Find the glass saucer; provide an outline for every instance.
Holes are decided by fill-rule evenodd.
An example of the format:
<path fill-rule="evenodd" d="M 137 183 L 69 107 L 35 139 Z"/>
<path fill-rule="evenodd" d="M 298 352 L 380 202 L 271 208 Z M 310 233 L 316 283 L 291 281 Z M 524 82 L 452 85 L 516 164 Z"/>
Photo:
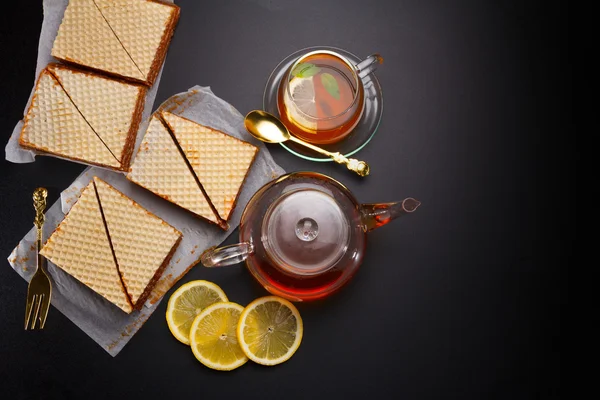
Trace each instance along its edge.
<path fill-rule="evenodd" d="M 359 122 L 350 134 L 340 142 L 318 146 L 331 152 L 338 152 L 348 157 L 359 151 L 370 141 L 377 131 L 383 112 L 383 97 L 381 87 L 374 72 L 363 79 L 365 99 L 365 106 L 363 114 Z M 279 117 L 278 106 L 278 93 L 279 85 L 290 67 L 300 56 L 308 52 L 319 50 L 329 50 L 341 54 L 354 64 L 358 64 L 362 60 L 354 54 L 338 48 L 325 46 L 315 46 L 296 51 L 280 62 L 268 78 L 263 98 L 263 106 L 264 110 Z M 308 160 L 320 162 L 328 162 L 333 160 L 295 143 L 289 141 L 280 145 L 294 155 Z"/>

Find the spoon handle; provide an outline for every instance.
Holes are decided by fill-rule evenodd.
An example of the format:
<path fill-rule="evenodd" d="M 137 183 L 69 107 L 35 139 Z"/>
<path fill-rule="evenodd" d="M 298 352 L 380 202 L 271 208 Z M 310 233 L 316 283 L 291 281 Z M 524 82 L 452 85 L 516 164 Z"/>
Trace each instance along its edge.
<path fill-rule="evenodd" d="M 338 152 L 334 153 L 330 152 L 312 144 L 303 141 L 293 136 L 290 136 L 289 140 L 311 149 L 323 155 L 327 156 L 331 158 L 337 163 L 346 165 L 347 168 L 352 171 L 363 177 L 368 175 L 370 171 L 370 167 L 366 162 L 353 159 L 349 159 L 340 153 Z"/>
<path fill-rule="evenodd" d="M 352 171 L 363 177 L 369 175 L 370 171 L 369 165 L 364 161 L 360 161 L 356 159 L 350 158 L 350 159 L 346 157 L 339 153 L 332 153 L 332 157 L 334 161 L 341 164 L 345 164 L 347 168 Z"/>

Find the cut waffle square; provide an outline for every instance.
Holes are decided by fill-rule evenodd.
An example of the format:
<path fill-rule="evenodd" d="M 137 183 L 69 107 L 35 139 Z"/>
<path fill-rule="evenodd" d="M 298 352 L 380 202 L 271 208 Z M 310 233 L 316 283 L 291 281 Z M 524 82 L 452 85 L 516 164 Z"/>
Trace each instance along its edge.
<path fill-rule="evenodd" d="M 91 164 L 119 170 L 128 170 L 143 109 L 147 88 L 141 85 L 113 79 L 55 64 L 49 64 L 40 74 L 19 140 L 23 147 Z"/>
<path fill-rule="evenodd" d="M 183 151 L 191 167 L 222 220 L 227 221 L 230 216 L 238 197 L 243 183 L 258 151 L 257 147 L 222 132 L 168 112 L 162 112 L 161 115 Z"/>
<path fill-rule="evenodd" d="M 173 4 L 150 0 L 70 0 L 66 9 L 53 46 L 52 54 L 55 58 L 108 73 L 117 76 L 151 85 L 155 80 L 163 62 L 180 13 L 179 7 Z"/>
<path fill-rule="evenodd" d="M 83 191 L 80 197 L 50 237 L 42 249 L 41 254 L 62 269 L 120 308 L 127 313 L 141 309 L 172 257 L 181 239 L 181 233 L 99 178 L 95 177 Z"/>
<path fill-rule="evenodd" d="M 130 172 L 126 175 L 128 179 L 163 198 L 204 218 L 216 224 L 221 223 L 218 219 L 197 183 L 184 158 L 167 128 L 159 116 L 155 113 L 152 117 L 140 147 L 133 161 Z"/>

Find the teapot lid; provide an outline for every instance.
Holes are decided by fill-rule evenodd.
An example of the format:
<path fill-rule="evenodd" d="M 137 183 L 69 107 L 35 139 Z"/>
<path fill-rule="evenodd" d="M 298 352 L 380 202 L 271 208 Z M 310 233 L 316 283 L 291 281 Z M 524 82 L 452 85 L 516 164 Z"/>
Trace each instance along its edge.
<path fill-rule="evenodd" d="M 283 271 L 291 274 L 308 276 L 318 274 L 326 271 L 333 267 L 343 256 L 347 250 L 350 237 L 350 226 L 348 218 L 332 194 L 319 188 L 292 188 L 274 201 L 267 210 L 262 226 L 261 240 L 266 251 L 275 264 Z"/>

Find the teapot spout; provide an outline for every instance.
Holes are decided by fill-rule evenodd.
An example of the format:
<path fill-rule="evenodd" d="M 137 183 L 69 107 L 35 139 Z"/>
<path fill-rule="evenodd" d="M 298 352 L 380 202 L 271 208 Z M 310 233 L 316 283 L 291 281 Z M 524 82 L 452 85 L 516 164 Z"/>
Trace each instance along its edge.
<path fill-rule="evenodd" d="M 380 227 L 399 217 L 413 212 L 420 206 L 421 202 L 413 198 L 407 198 L 400 202 L 386 203 L 364 204 L 360 205 L 360 208 L 364 230 L 368 232 Z"/>

